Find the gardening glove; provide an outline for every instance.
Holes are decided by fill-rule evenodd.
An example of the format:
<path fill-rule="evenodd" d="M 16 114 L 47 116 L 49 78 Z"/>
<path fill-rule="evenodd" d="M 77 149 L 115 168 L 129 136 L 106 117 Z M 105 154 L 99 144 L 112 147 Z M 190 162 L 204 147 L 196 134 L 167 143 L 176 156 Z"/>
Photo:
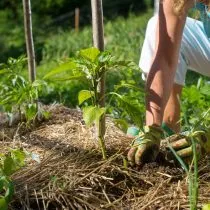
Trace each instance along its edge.
<path fill-rule="evenodd" d="M 129 162 L 132 166 L 136 164 L 136 165 L 140 165 L 147 162 L 151 162 L 155 160 L 159 152 L 160 142 L 161 139 L 163 135 L 163 132 L 161 128 L 157 126 L 145 126 L 144 128 L 144 132 L 139 133 L 138 137 L 135 138 L 131 144 L 131 148 L 128 153 L 127 157 Z"/>
<path fill-rule="evenodd" d="M 206 154 L 210 154 L 210 129 L 207 129 L 203 130 L 195 131 L 195 132 L 183 135 L 184 134 L 176 134 L 169 137 L 169 143 L 172 148 L 176 151 L 177 155 L 181 157 L 185 162 L 188 162 L 192 160 L 193 152 L 193 150 L 191 141 L 192 137 L 195 141 L 196 145 L 196 149 L 198 157 L 199 158 Z M 167 156 L 167 159 L 174 159 L 174 155 L 173 155 L 169 153 Z"/>

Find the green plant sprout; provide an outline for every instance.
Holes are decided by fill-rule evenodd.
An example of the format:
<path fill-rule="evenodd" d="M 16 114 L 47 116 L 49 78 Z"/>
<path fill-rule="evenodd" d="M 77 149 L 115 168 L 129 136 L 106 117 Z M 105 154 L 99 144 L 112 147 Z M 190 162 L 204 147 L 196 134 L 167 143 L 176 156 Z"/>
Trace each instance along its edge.
<path fill-rule="evenodd" d="M 102 97 L 111 96 L 110 103 L 104 108 L 100 107 L 100 101 L 101 99 L 99 95 L 98 86 L 101 79 L 102 73 L 114 70 L 120 67 L 127 67 L 134 68 L 134 64 L 130 62 L 126 61 L 119 61 L 107 51 L 101 52 L 96 48 L 90 48 L 82 50 L 78 52 L 76 57 L 70 59 L 66 62 L 62 64 L 57 68 L 49 72 L 44 78 L 45 79 L 49 78 L 58 81 L 75 80 L 79 80 L 87 82 L 89 89 L 87 90 L 81 90 L 78 95 L 79 106 L 83 104 L 83 116 L 85 123 L 89 126 L 95 124 L 98 128 L 100 118 L 106 113 L 113 97 L 113 96 L 119 101 L 121 106 L 128 112 L 138 125 L 140 125 L 139 121 L 140 117 L 141 110 L 137 103 L 132 101 L 127 98 L 115 92 L 107 93 Z M 106 159 L 107 157 L 104 136 L 98 136 L 98 140 L 102 153 L 103 158 Z M 87 105 L 89 101 L 91 105 Z M 122 84 L 118 89 L 123 86 Z M 128 84 L 127 87 L 130 88 Z"/>

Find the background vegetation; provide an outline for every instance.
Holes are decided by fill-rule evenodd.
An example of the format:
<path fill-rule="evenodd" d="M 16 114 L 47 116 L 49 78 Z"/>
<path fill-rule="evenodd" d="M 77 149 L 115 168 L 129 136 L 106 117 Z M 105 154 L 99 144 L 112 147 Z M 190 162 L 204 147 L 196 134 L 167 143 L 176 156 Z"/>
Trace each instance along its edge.
<path fill-rule="evenodd" d="M 53 0 L 48 0 L 40 1 L 42 0 L 37 0 L 32 2 L 33 20 L 33 28 L 35 43 L 37 59 L 38 64 L 42 59 L 42 48 L 46 40 L 48 40 L 52 33 L 56 34 L 59 30 L 70 30 L 74 25 L 74 11 L 76 7 L 80 8 L 80 22 L 81 26 L 87 25 L 91 25 L 91 9 L 90 0 Z M 8 57 L 17 57 L 21 54 L 25 53 L 24 41 L 23 24 L 23 17 L 22 2 L 18 0 L 1 0 L 0 5 L 0 35 L 1 33 L 0 41 L 1 51 L 0 62 L 6 62 Z M 105 19 L 112 19 L 117 17 L 120 15 L 126 17 L 130 12 L 134 12 L 139 13 L 145 11 L 150 3 L 149 0 L 144 1 L 130 0 L 118 0 L 114 1 L 108 0 L 103 0 L 104 8 L 104 15 Z"/>

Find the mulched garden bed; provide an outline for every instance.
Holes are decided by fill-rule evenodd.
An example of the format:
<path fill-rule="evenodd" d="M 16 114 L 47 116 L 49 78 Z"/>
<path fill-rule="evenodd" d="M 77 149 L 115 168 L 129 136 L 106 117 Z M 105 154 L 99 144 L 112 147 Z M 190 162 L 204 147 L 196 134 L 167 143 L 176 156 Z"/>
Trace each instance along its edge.
<path fill-rule="evenodd" d="M 51 112 L 51 116 L 49 120 L 43 122 L 32 129 L 25 128 L 25 126 L 18 126 L 8 127 L 3 119 L 3 115 L 1 113 L 0 136 L 0 143 L 3 153 L 9 147 L 21 147 L 34 154 L 41 161 L 28 160 L 27 166 L 14 174 L 13 177 L 16 192 L 13 201 L 10 206 L 10 210 L 23 209 L 38 210 L 47 209 L 51 210 L 84 209 L 121 209 L 125 210 L 138 209 L 164 210 L 181 209 L 189 209 L 188 192 L 188 180 L 183 170 L 179 167 L 169 163 L 162 161 L 162 158 L 153 163 L 147 164 L 140 168 L 125 168 L 123 162 L 124 156 L 129 146 L 131 139 L 127 136 L 112 123 L 111 119 L 108 118 L 107 129 L 105 138 L 109 156 L 108 160 L 102 160 L 99 148 L 95 136 L 95 131 L 93 127 L 87 129 L 82 118 L 82 114 L 80 110 L 66 108 L 60 105 L 53 105 L 46 108 Z M 206 157 L 199 162 L 199 208 L 206 203 L 210 203 L 210 158 Z"/>

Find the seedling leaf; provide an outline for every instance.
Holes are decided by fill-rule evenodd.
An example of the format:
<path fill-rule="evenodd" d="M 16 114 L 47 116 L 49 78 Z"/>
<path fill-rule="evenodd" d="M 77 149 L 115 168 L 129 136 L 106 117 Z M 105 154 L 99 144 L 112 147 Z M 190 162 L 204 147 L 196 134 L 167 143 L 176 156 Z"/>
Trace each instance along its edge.
<path fill-rule="evenodd" d="M 80 105 L 85 101 L 94 96 L 94 95 L 93 91 L 85 90 L 81 90 L 83 91 L 80 91 L 78 96 L 79 104 Z"/>
<path fill-rule="evenodd" d="M 58 66 L 58 67 L 51 71 L 43 77 L 45 78 L 43 79 L 47 79 L 60 73 L 61 73 L 71 70 L 76 69 L 76 64 L 73 62 L 67 62 L 69 63 L 64 63 Z"/>
<path fill-rule="evenodd" d="M 17 167 L 15 163 L 15 162 L 11 156 L 7 156 L 4 161 L 3 170 L 4 174 L 7 176 L 9 176 L 16 171 Z"/>
<path fill-rule="evenodd" d="M 85 49 L 80 51 L 79 54 L 81 56 L 92 62 L 95 62 L 96 59 L 100 53 L 100 51 L 96 48 L 92 47 L 92 48 Z"/>
<path fill-rule="evenodd" d="M 87 106 L 89 107 L 84 107 L 83 110 L 83 118 L 86 124 L 87 125 L 89 126 L 95 122 L 98 122 L 101 116 L 105 113 L 106 109 L 105 108 L 101 108 L 94 106 Z"/>

